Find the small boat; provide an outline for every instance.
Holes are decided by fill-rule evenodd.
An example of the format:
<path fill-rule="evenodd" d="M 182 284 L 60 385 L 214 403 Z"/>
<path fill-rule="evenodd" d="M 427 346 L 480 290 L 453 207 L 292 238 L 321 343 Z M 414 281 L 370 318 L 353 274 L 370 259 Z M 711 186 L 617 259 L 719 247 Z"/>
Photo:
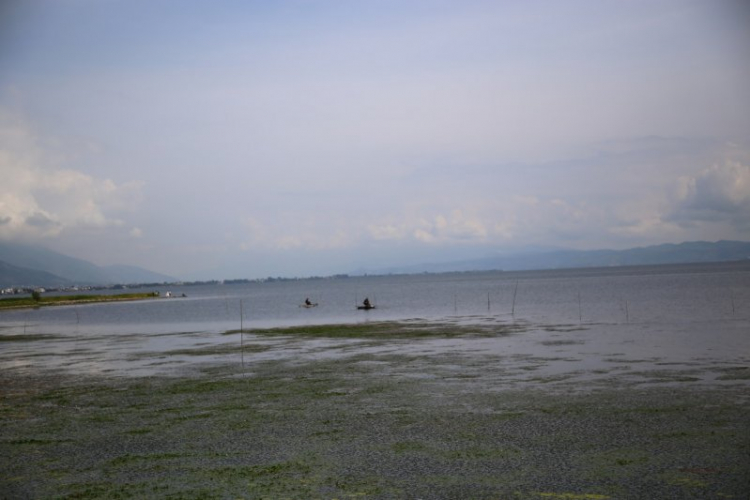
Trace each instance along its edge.
<path fill-rule="evenodd" d="M 318 303 L 312 303 L 308 304 L 302 304 L 298 307 L 306 308 L 310 308 L 317 307 L 318 305 Z"/>
<path fill-rule="evenodd" d="M 360 310 L 367 310 L 374 309 L 377 307 L 373 305 L 360 305 L 362 306 L 357 306 L 357 309 Z"/>

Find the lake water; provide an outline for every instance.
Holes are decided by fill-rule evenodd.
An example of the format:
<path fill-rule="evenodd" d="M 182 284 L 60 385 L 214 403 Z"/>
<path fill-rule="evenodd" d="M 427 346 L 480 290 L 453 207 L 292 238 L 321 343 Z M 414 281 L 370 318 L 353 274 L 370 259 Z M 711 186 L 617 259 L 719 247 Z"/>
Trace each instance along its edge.
<path fill-rule="evenodd" d="M 734 263 L 542 271 L 358 277 L 223 285 L 160 287 L 162 298 L 142 301 L 54 307 L 0 312 L 0 336 L 48 335 L 49 342 L 4 341 L 0 346 L 0 368 L 64 366 L 85 371 L 152 370 L 156 363 L 138 363 L 136 354 L 173 352 L 180 349 L 237 341 L 223 332 L 242 328 L 252 336 L 252 328 L 391 320 L 467 323 L 525 324 L 526 334 L 500 339 L 475 339 L 471 343 L 440 340 L 420 343 L 410 349 L 438 349 L 443 345 L 475 351 L 525 355 L 584 356 L 591 370 L 596 368 L 585 352 L 597 352 L 603 360 L 609 353 L 681 362 L 709 357 L 731 363 L 746 363 L 750 354 L 750 261 Z M 317 340 L 263 354 L 269 356 L 325 352 L 326 340 Z M 367 296 L 378 308 L 366 312 L 355 309 Z M 320 305 L 310 309 L 300 307 L 306 297 Z M 185 358 L 174 357 L 175 365 L 188 362 Z M 168 290 L 176 297 L 163 297 Z M 259 337 L 256 342 L 272 342 Z"/>

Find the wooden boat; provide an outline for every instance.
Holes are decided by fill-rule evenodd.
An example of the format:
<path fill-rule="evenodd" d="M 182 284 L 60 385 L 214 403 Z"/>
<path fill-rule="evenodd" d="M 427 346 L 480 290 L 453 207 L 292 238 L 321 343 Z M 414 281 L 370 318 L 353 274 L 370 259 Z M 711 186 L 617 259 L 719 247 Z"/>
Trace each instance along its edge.
<path fill-rule="evenodd" d="M 318 305 L 318 303 L 313 303 L 309 304 L 302 304 L 298 307 L 306 308 L 310 308 L 317 307 Z"/>
<path fill-rule="evenodd" d="M 366 306 L 364 305 L 360 305 L 362 306 L 357 306 L 357 309 L 360 310 L 367 310 L 374 309 L 377 307 L 373 305 Z"/>

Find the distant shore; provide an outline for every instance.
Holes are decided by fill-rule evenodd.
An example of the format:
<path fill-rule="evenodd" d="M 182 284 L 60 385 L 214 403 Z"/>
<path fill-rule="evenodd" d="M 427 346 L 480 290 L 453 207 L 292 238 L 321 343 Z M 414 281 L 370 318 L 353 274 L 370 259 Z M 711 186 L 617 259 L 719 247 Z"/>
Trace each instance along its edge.
<path fill-rule="evenodd" d="M 151 299 L 159 297 L 158 292 L 149 292 L 147 293 L 133 293 L 109 295 L 103 294 L 97 294 L 41 297 L 37 299 L 31 296 L 25 297 L 15 297 L 0 299 L 0 310 L 8 309 L 29 308 L 84 304 L 104 302 L 125 301 L 129 301 Z"/>

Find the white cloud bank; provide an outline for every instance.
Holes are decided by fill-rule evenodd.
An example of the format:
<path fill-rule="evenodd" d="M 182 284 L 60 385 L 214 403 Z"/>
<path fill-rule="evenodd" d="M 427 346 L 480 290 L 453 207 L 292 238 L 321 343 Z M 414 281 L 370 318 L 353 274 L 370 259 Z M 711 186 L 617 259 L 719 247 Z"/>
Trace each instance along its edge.
<path fill-rule="evenodd" d="M 434 185 L 426 179 L 418 201 L 395 193 L 382 212 L 364 211 L 346 216 L 336 215 L 337 207 L 322 204 L 307 212 L 295 209 L 258 214 L 243 221 L 241 249 L 248 250 L 284 251 L 289 250 L 344 250 L 377 245 L 414 245 L 425 249 L 471 247 L 495 248 L 546 245 L 576 248 L 621 248 L 696 239 L 743 239 L 750 236 L 750 167 L 731 159 L 702 169 L 698 167 L 686 168 L 654 176 L 645 184 L 638 175 L 610 173 L 608 182 L 600 179 L 593 187 L 589 181 L 602 166 L 608 172 L 614 172 L 620 155 L 613 155 L 611 160 L 601 156 L 596 163 L 582 160 L 576 190 L 571 182 L 565 190 L 556 190 L 558 180 L 548 175 L 535 175 L 514 195 L 495 195 L 493 186 L 499 182 L 490 176 L 473 182 L 472 197 L 457 197 L 454 192 L 460 182 L 457 177 L 450 183 Z M 675 156 L 669 153 L 666 158 L 641 160 L 645 169 L 658 169 L 675 161 Z"/>
<path fill-rule="evenodd" d="M 65 234 L 70 235 L 79 230 L 100 230 L 127 224 L 117 215 L 128 211 L 139 202 L 141 185 L 136 182 L 118 184 L 110 179 L 98 179 L 81 171 L 64 166 L 66 158 L 44 150 L 28 126 L 16 117 L 0 111 L 0 214 L 0 239 L 36 242 Z M 137 229 L 133 236 L 141 234 Z"/>
<path fill-rule="evenodd" d="M 744 165 L 738 162 L 727 161 L 723 164 L 715 164 L 693 176 L 686 176 L 679 179 L 677 191 L 677 203 L 670 217 L 676 222 L 685 226 L 691 226 L 704 222 L 724 222 L 730 224 L 740 230 L 750 230 L 750 166 Z"/>

